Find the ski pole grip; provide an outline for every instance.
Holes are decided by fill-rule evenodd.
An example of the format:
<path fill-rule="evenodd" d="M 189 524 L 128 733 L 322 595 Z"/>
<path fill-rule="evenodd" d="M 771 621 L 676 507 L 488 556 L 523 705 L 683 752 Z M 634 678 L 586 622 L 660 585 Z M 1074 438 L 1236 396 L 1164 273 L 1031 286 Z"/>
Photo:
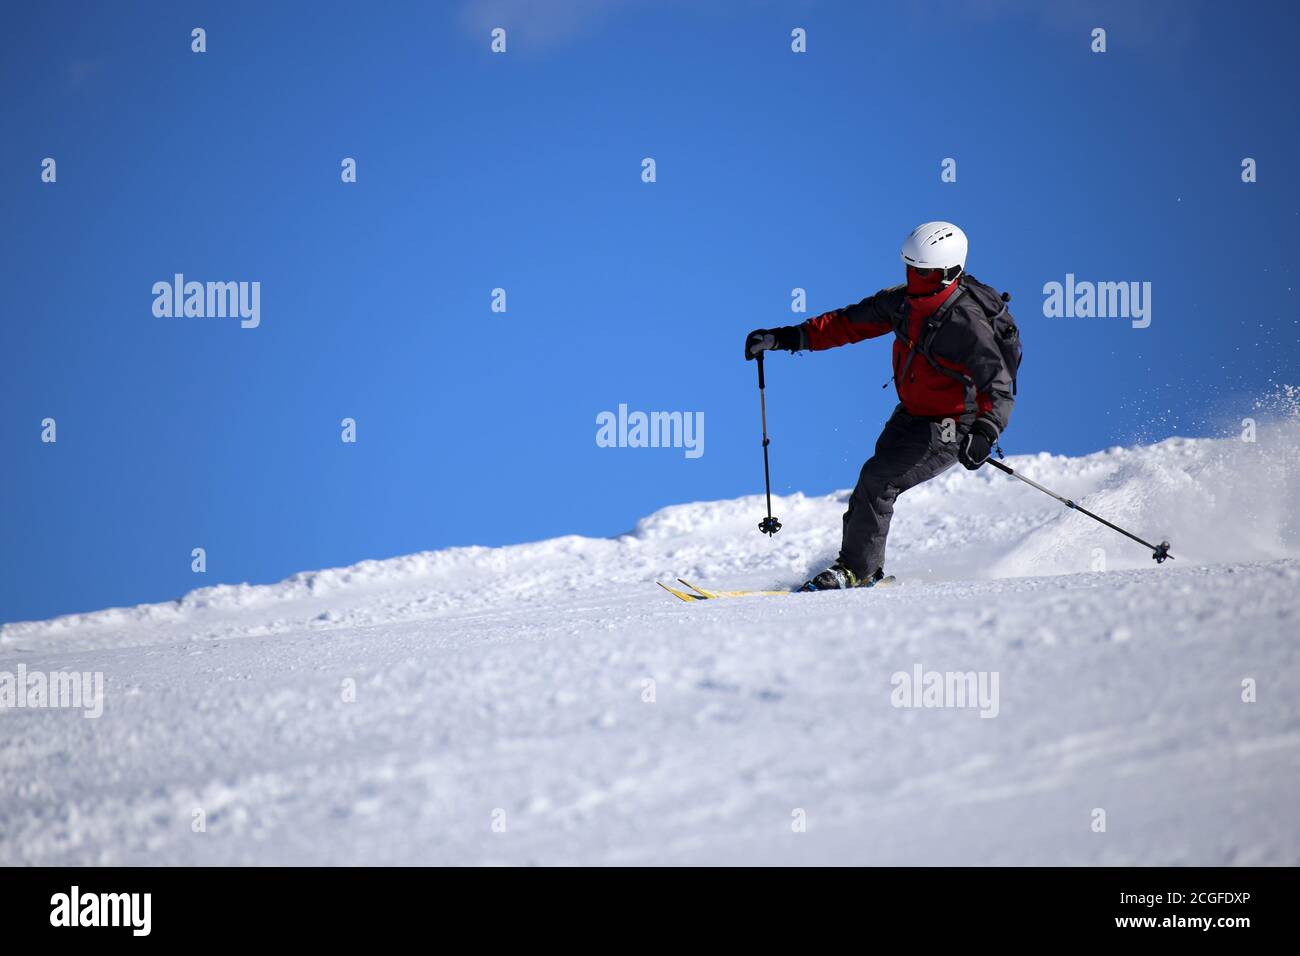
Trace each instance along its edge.
<path fill-rule="evenodd" d="M 756 357 L 758 373 L 758 386 L 760 390 L 765 389 L 764 364 L 764 356 L 762 352 L 759 352 Z"/>

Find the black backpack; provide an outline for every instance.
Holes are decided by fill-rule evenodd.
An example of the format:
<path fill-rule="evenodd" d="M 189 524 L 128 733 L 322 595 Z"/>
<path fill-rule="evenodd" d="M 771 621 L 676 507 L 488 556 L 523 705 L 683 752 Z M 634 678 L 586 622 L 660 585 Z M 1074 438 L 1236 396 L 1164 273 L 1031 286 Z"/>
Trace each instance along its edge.
<path fill-rule="evenodd" d="M 1012 382 L 1012 394 L 1016 395 L 1016 380 L 1022 357 L 1022 345 L 1017 325 L 1007 306 L 1010 299 L 1010 293 L 1001 293 L 964 273 L 959 280 L 960 288 L 927 320 L 909 354 L 902 374 L 905 375 L 915 352 L 919 352 L 936 370 L 964 382 L 966 377 L 942 366 L 931 356 L 930 348 L 935 334 L 958 301 L 967 294 L 978 304 L 985 319 L 991 326 L 1003 360 Z M 896 329 L 901 328 L 906 319 L 902 305 L 895 319 Z"/>
<path fill-rule="evenodd" d="M 1016 394 L 1016 379 L 1022 359 L 1022 345 L 1018 327 L 1007 305 L 1011 297 L 1009 293 L 1000 293 L 968 275 L 963 275 L 960 281 L 963 287 L 980 306 L 992 329 L 1006 368 L 1012 380 L 1012 395 Z"/>

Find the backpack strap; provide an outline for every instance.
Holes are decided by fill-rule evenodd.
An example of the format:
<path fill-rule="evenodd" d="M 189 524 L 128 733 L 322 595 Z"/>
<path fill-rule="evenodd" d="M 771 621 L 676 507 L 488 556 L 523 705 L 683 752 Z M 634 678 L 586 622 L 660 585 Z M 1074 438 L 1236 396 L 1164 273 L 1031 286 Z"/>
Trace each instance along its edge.
<path fill-rule="evenodd" d="M 930 355 L 930 349 L 934 337 L 957 303 L 968 290 L 963 282 L 954 293 L 928 318 L 920 331 L 917 344 L 923 354 L 929 361 L 934 362 Z"/>
<path fill-rule="evenodd" d="M 934 370 L 951 378 L 963 385 L 965 412 L 960 420 L 963 425 L 970 426 L 978 416 L 978 397 L 973 378 L 942 365 L 931 355 L 931 348 L 934 337 L 950 313 L 957 300 L 969 290 L 964 281 L 959 289 L 927 322 L 923 328 L 914 349 L 919 351 Z"/>
<path fill-rule="evenodd" d="M 927 319 L 918 333 L 917 339 L 911 343 L 905 362 L 896 379 L 901 383 L 906 377 L 918 349 L 934 368 L 949 374 L 954 374 L 942 368 L 930 355 L 930 345 L 936 333 L 951 312 L 956 303 L 966 292 L 965 284 L 960 284 L 957 290 Z"/>

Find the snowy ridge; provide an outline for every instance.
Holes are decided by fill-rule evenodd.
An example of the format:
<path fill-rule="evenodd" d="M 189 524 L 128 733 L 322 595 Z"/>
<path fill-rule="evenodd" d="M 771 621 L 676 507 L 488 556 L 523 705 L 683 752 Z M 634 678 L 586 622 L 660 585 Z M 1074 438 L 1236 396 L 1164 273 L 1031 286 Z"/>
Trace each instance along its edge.
<path fill-rule="evenodd" d="M 570 536 L 501 548 L 458 547 L 294 575 L 274 585 L 219 585 L 191 591 L 176 601 L 0 625 L 0 647 L 56 641 L 65 648 L 184 639 L 267 635 L 295 629 L 362 625 L 483 610 L 506 599 L 519 601 L 646 585 L 656 578 L 695 577 L 722 586 L 794 585 L 834 557 L 847 491 L 811 498 L 799 494 L 773 499 L 786 528 L 771 541 L 754 530 L 764 506 L 761 496 L 669 506 L 639 521 L 632 532 L 610 540 Z M 1007 462 L 1032 478 L 1152 540 L 1172 539 L 1178 566 L 1300 557 L 1300 537 L 1294 504 L 1300 497 L 1300 445 L 1271 443 L 1271 450 L 1233 440 L 1172 438 L 1153 446 L 1117 448 L 1078 458 L 1042 454 L 1010 457 Z M 900 498 L 890 542 L 890 570 L 912 581 L 972 580 L 1090 571 L 1103 548 L 1106 569 L 1141 569 L 1152 565 L 1145 551 L 1045 496 L 987 467 L 974 475 L 957 468 Z"/>

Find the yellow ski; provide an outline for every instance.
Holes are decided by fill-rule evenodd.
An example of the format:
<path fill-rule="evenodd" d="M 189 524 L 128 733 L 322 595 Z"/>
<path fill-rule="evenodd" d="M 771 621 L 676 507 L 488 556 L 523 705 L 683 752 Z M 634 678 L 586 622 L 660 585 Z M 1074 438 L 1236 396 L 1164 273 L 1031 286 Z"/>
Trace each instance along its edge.
<path fill-rule="evenodd" d="M 666 585 L 661 582 L 655 582 L 666 591 L 684 601 L 698 601 L 725 598 L 735 598 L 760 595 L 770 595 L 789 594 L 793 592 L 781 590 L 707 590 L 679 578 L 679 583 L 697 593 L 691 594 Z"/>
<path fill-rule="evenodd" d="M 659 586 L 674 596 L 684 601 L 690 602 L 691 601 L 701 600 L 704 598 L 698 598 L 657 581 L 656 582 Z"/>
<path fill-rule="evenodd" d="M 755 595 L 767 595 L 788 594 L 793 593 L 787 590 L 724 590 L 714 591 L 706 590 L 678 577 L 679 582 L 685 586 L 708 598 L 741 597 Z"/>
<path fill-rule="evenodd" d="M 661 582 L 656 582 L 662 588 L 681 600 L 686 601 L 700 601 L 714 599 L 769 595 L 785 595 L 803 593 L 799 591 L 779 590 L 707 590 L 678 577 L 677 582 L 697 593 L 693 594 L 665 585 Z M 895 578 L 891 574 L 878 582 L 873 587 L 887 586 L 895 582 Z"/>

